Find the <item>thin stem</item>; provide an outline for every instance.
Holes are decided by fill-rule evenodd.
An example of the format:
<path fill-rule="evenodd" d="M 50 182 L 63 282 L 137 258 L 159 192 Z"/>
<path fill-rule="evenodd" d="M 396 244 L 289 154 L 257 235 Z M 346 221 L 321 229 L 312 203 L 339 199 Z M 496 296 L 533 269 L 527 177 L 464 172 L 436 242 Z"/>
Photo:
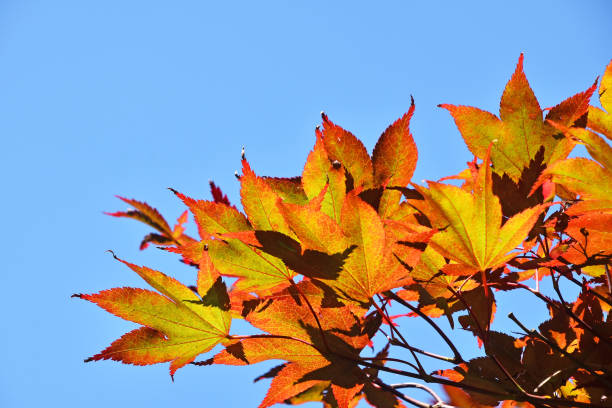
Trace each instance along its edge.
<path fill-rule="evenodd" d="M 392 384 L 388 386 L 394 389 L 409 388 L 417 388 L 425 391 L 431 395 L 436 401 L 438 403 L 443 403 L 443 401 L 437 393 L 432 389 L 422 384 L 418 383 L 408 382 L 409 383 L 404 383 Z"/>
<path fill-rule="evenodd" d="M 381 388 L 392 393 L 397 397 L 406 402 L 414 406 L 421 408 L 456 408 L 456 407 L 443 403 L 443 401 L 439 400 L 434 404 L 430 404 L 417 400 L 402 393 L 395 388 L 384 383 L 379 379 L 375 379 L 373 382 Z M 423 386 L 417 388 L 428 389 L 427 387 Z M 436 395 L 432 390 L 431 394 Z"/>
<path fill-rule="evenodd" d="M 612 346 L 612 342 L 605 336 L 603 336 L 595 331 L 592 327 L 585 322 L 579 317 L 570 309 L 559 305 L 552 300 L 546 296 L 525 285 L 515 282 L 507 282 L 506 285 L 513 286 L 526 290 L 530 292 L 539 298 L 543 301 L 548 305 L 556 309 L 564 312 L 581 325 L 603 341 Z"/>
<path fill-rule="evenodd" d="M 451 362 L 455 364 L 459 364 L 465 362 L 465 361 L 458 350 L 448 336 L 444 332 L 430 317 L 425 314 L 418 308 L 412 305 L 389 290 L 385 295 L 411 310 L 427 322 L 440 336 L 446 343 L 454 354 L 454 358 Z"/>
<path fill-rule="evenodd" d="M 408 343 L 400 332 L 395 328 L 391 319 L 385 312 L 380 309 L 376 302 L 372 302 L 374 306 L 381 315 L 386 318 L 392 333 L 394 330 L 401 340 L 406 346 Z M 418 367 L 418 371 L 423 374 L 426 373 L 418 358 L 413 350 L 409 349 Z"/>
<path fill-rule="evenodd" d="M 406 345 L 401 343 L 394 339 L 389 339 L 390 344 L 404 348 L 409 349 L 426 356 L 440 360 L 455 364 L 458 364 L 455 358 L 440 355 L 426 351 L 410 345 Z"/>
<path fill-rule="evenodd" d="M 395 358 L 385 357 L 378 357 L 380 358 L 374 357 L 359 357 L 364 360 L 375 361 L 385 361 L 396 362 L 404 364 L 409 366 L 419 372 L 419 368 L 414 364 L 407 361 Z"/>

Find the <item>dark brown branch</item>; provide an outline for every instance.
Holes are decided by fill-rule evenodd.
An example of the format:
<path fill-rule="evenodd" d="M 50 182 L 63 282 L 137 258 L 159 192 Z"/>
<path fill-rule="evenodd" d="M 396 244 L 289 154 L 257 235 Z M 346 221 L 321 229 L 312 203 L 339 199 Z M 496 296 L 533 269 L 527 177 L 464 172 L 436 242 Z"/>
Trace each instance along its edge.
<path fill-rule="evenodd" d="M 427 322 L 440 336 L 446 343 L 454 354 L 454 358 L 451 362 L 455 364 L 459 364 L 465 362 L 465 361 L 458 350 L 448 336 L 444 332 L 430 317 L 425 314 L 419 309 L 390 291 L 385 292 L 385 296 L 389 297 L 415 313 Z"/>

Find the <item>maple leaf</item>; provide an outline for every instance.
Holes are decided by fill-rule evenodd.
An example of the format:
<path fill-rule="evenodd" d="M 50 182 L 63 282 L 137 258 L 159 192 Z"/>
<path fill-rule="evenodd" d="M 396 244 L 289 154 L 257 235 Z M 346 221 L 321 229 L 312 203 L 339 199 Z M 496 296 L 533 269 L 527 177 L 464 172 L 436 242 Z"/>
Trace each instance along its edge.
<path fill-rule="evenodd" d="M 600 83 L 599 92 L 600 102 L 604 110 L 598 108 L 590 105 L 588 112 L 588 127 L 606 136 L 607 138 L 612 140 L 612 59 L 607 67 Z"/>
<path fill-rule="evenodd" d="M 171 236 L 172 232 L 167 222 L 156 209 L 147 204 L 147 203 L 132 199 L 116 196 L 118 198 L 135 208 L 124 212 L 106 213 L 105 214 L 117 217 L 124 217 L 136 219 L 151 226 L 159 231 L 164 235 Z"/>
<path fill-rule="evenodd" d="M 534 188 L 546 180 L 550 180 L 555 183 L 561 185 L 565 188 L 580 195 L 582 201 L 570 208 L 570 214 L 574 214 L 589 210 L 590 211 L 596 210 L 608 212 L 612 210 L 612 200 L 609 193 L 612 189 L 612 171 L 599 165 L 597 162 L 584 158 L 572 158 L 561 161 L 555 162 L 544 171 L 535 185 Z"/>
<path fill-rule="evenodd" d="M 228 198 L 216 184 L 211 180 L 209 183 L 211 191 L 211 195 L 213 196 L 213 200 L 214 202 L 224 204 L 228 206 L 231 206 L 230 202 Z"/>
<path fill-rule="evenodd" d="M 496 268 L 503 265 L 516 255 L 513 251 L 524 240 L 545 207 L 541 205 L 529 208 L 510 218 L 502 225 L 502 215 L 499 198 L 492 193 L 492 173 L 487 154 L 479 169 L 473 195 L 455 186 L 428 181 L 429 188 L 415 186 L 430 203 L 440 231 L 431 238 L 430 243 L 437 251 L 445 257 L 471 268 L 473 272 Z"/>
<path fill-rule="evenodd" d="M 321 193 L 323 187 L 328 186 L 321 205 L 321 211 L 329 216 L 337 222 L 340 222 L 340 214 L 346 191 L 346 177 L 344 169 L 340 162 L 333 163 L 330 159 L 325 148 L 321 131 L 317 128 L 315 145 L 307 158 L 302 175 L 302 179 L 303 189 L 310 201 Z"/>
<path fill-rule="evenodd" d="M 197 294 L 174 279 L 160 272 L 148 268 L 135 265 L 119 259 L 123 263 L 128 266 L 159 292 L 135 288 L 116 288 L 93 294 L 81 294 L 75 296 L 92 302 L 111 313 L 125 319 L 146 326 L 131 331 L 112 343 L 108 348 L 86 360 L 91 361 L 110 359 L 128 364 L 145 365 L 171 361 L 170 371 L 171 377 L 180 368 L 194 360 L 198 355 L 210 350 L 217 344 L 227 341 L 231 322 L 229 314 L 229 299 L 225 290 L 225 285 L 219 281 L 208 288 L 200 287 L 201 292 Z"/>
<path fill-rule="evenodd" d="M 414 99 L 411 98 L 411 106 L 409 111 L 387 128 L 380 137 L 375 147 L 372 155 L 374 174 L 374 184 L 378 186 L 392 187 L 390 186 L 406 187 L 410 181 L 415 170 L 418 157 L 417 147 L 409 130 L 409 124 L 415 108 Z M 397 190 L 390 190 L 384 189 L 379 206 L 379 212 L 383 218 L 398 207 L 401 192 Z"/>
<path fill-rule="evenodd" d="M 350 132 L 331 122 L 325 113 L 322 113 L 323 122 L 322 137 L 323 143 L 328 156 L 331 161 L 337 161 L 344 166 L 351 177 L 355 188 L 361 187 L 365 189 L 373 187 L 373 169 L 372 162 L 363 143 Z"/>
<path fill-rule="evenodd" d="M 209 363 L 239 365 L 251 364 L 270 359 L 282 359 L 289 362 L 274 378 L 267 396 L 259 407 L 266 407 L 294 396 L 318 384 L 331 384 L 331 389 L 339 406 L 345 408 L 356 394 L 362 389 L 365 379 L 355 362 L 360 352 L 369 342 L 369 336 L 363 327 L 362 315 L 366 311 L 360 307 L 336 303 L 337 307 L 329 307 L 328 293 L 313 283 L 304 281 L 260 300 L 260 305 L 247 313 L 244 319 L 269 335 L 257 335 L 240 339 L 229 345 L 212 359 Z"/>
<path fill-rule="evenodd" d="M 276 203 L 280 197 L 275 193 L 267 182 L 262 178 L 255 175 L 246 159 L 242 159 L 242 170 L 243 173 L 240 179 L 241 185 L 241 193 L 242 205 L 250 223 L 255 229 L 262 230 L 271 230 L 278 231 L 287 235 L 292 236 L 293 235 L 280 211 L 276 207 Z"/>
<path fill-rule="evenodd" d="M 439 106 L 449 110 L 470 151 L 476 156 L 483 159 L 491 142 L 493 146 L 490 156 L 495 171 L 501 174 L 506 174 L 515 181 L 520 178 L 524 168 L 528 167 L 539 150 L 544 146 L 544 162 L 548 163 L 567 157 L 574 145 L 564 138 L 554 138 L 556 130 L 543 121 L 543 113 L 523 71 L 523 55 L 521 54 L 515 71 L 507 85 L 501 98 L 499 118 L 488 112 L 473 107 L 444 104 Z M 569 127 L 587 111 L 589 100 L 594 90 L 594 86 L 586 91 L 578 94 L 553 108 L 546 117 L 560 122 Z"/>
<path fill-rule="evenodd" d="M 269 290 L 280 285 L 288 285 L 289 281 L 296 273 L 288 269 L 280 259 L 269 255 L 247 245 L 236 239 L 220 239 L 225 234 L 236 232 L 251 231 L 251 226 L 244 215 L 234 208 L 223 204 L 201 200 L 195 200 L 175 191 L 176 195 L 189 207 L 194 216 L 200 235 L 208 249 L 208 253 L 215 267 L 222 275 L 238 277 L 238 281 L 233 284 L 239 290 L 262 292 Z"/>
<path fill-rule="evenodd" d="M 283 201 L 296 204 L 306 204 L 308 201 L 308 197 L 302 185 L 302 181 L 301 177 L 284 178 L 278 177 L 262 177 L 271 188 Z"/>

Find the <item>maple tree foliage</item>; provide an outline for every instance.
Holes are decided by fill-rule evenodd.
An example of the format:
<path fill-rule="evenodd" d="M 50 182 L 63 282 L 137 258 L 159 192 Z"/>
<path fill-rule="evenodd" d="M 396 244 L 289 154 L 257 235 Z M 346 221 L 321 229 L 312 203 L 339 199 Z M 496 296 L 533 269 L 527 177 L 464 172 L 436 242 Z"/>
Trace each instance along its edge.
<path fill-rule="evenodd" d="M 172 228 L 160 213 L 146 203 L 119 197 L 134 209 L 109 215 L 136 219 L 155 229 L 142 240 L 141 250 L 152 244 L 180 256 L 181 261 L 198 269 L 190 287 L 161 272 L 116 258 L 143 278 L 155 290 L 119 287 L 93 294 L 73 295 L 142 326 L 124 335 L 86 361 L 110 359 L 139 366 L 170 361 L 170 375 L 185 365 L 245 365 L 277 359 L 283 362 L 257 379 L 271 379 L 270 387 L 259 407 L 318 401 L 326 407 L 353 408 L 361 399 L 378 408 L 402 407 L 409 404 L 421 407 L 612 407 L 612 290 L 609 271 L 612 264 L 612 101 L 612 61 L 600 82 L 546 110 L 541 108 L 525 76 L 522 55 L 502 94 L 499 116 L 473 107 L 445 104 L 474 158 L 461 173 L 423 186 L 411 183 L 418 154 L 409 126 L 416 105 L 384 131 L 370 155 L 359 139 L 324 115 L 301 175 L 293 178 L 262 177 L 255 172 L 243 153 L 240 179 L 241 212 L 212 181 L 212 200 L 195 199 L 172 189 L 195 219 L 199 237 L 185 235 L 186 211 Z M 498 307 L 495 295 L 500 291 L 525 291 L 547 308 L 551 317 L 532 330 L 511 312 L 509 316 L 517 331 L 502 333 L 490 329 Z M 448 347 L 447 357 L 412 346 L 402 327 L 411 325 L 403 316 L 423 319 Z M 442 317 L 473 334 L 482 356 L 467 361 L 453 342 L 453 331 L 444 331 L 435 319 Z M 258 330 L 257 334 L 240 335 L 230 331 L 233 319 L 242 319 Z M 428 391 L 431 401 L 418 401 L 403 392 L 407 387 Z M 551 280 L 555 294 L 543 294 L 533 282 L 546 278 Z M 561 285 L 574 285 L 580 292 L 573 302 L 562 293 Z M 440 368 L 432 372 L 423 369 L 422 358 L 438 361 Z M 590 157 L 569 157 L 575 146 L 584 145 Z M 223 350 L 198 362 L 194 360 L 219 344 Z M 443 385 L 447 395 L 441 398 L 427 383 Z M 405 380 L 394 385 L 381 379 L 380 373 Z M 398 348 L 409 352 L 411 360 L 393 357 Z M 598 93 L 602 109 L 590 104 Z M 391 315 L 390 309 L 406 309 L 403 315 Z"/>

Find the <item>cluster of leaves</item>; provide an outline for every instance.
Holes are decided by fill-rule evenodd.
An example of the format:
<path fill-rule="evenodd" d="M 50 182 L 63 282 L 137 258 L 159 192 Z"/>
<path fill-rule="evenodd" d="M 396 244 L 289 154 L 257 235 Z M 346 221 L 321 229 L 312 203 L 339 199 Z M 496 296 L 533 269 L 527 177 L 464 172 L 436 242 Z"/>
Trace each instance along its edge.
<path fill-rule="evenodd" d="M 157 230 L 144 238 L 141 249 L 152 243 L 179 255 L 182 261 L 197 268 L 195 286 L 186 286 L 166 274 L 121 260 L 156 290 L 117 288 L 87 295 L 76 295 L 142 327 L 131 331 L 88 360 L 110 359 L 137 365 L 170 362 L 170 375 L 188 363 L 244 365 L 273 359 L 285 362 L 260 377 L 273 379 L 261 406 L 319 401 L 326 407 L 353 408 L 362 398 L 375 407 L 450 406 L 422 383 L 388 384 L 378 377 L 380 372 L 446 385 L 451 405 L 483 407 L 501 403 L 505 407 L 610 406 L 612 385 L 612 303 L 609 267 L 612 263 L 612 150 L 604 138 L 612 139 L 612 62 L 608 67 L 598 89 L 603 110 L 589 105 L 597 84 L 547 110 L 545 116 L 523 73 L 522 56 L 501 97 L 499 117 L 471 106 L 440 105 L 451 113 L 474 159 L 462 173 L 424 186 L 410 183 L 417 161 L 417 149 L 408 128 L 415 106 L 384 131 L 370 156 L 361 141 L 323 115 L 322 127 L 316 129 L 316 141 L 299 178 L 258 177 L 243 154 L 240 178 L 242 213 L 211 183 L 213 200 L 197 200 L 172 190 L 194 216 L 200 239 L 187 237 L 183 225 L 188 219 L 184 212 L 173 229 L 155 209 L 139 201 L 123 199 L 135 209 L 110 215 L 140 220 Z M 535 330 L 526 328 L 515 315 L 509 314 L 523 334 L 519 337 L 490 330 L 496 307 L 495 292 L 525 290 L 547 305 L 551 317 Z M 411 346 L 389 312 L 392 302 L 417 318 L 424 319 L 448 346 L 451 356 L 442 356 Z M 454 328 L 456 316 L 461 327 L 473 333 L 485 354 L 468 362 L 434 319 L 444 315 Z M 527 285 L 527 280 L 550 278 L 557 294 L 554 299 Z M 244 319 L 260 332 L 254 335 L 229 334 L 232 319 Z M 407 387 L 423 388 L 433 395 L 435 403 L 420 402 L 399 391 Z M 564 299 L 559 282 L 575 284 L 581 292 L 574 302 Z M 435 358 L 448 369 L 426 372 L 421 358 Z M 577 144 L 585 145 L 591 158 L 567 158 Z M 196 357 L 219 344 L 225 348 L 207 360 L 193 363 Z M 410 351 L 412 362 L 392 357 L 390 352 L 397 347 Z M 386 343 L 376 353 L 372 341 L 378 334 Z M 227 277 L 236 278 L 227 291 Z"/>

